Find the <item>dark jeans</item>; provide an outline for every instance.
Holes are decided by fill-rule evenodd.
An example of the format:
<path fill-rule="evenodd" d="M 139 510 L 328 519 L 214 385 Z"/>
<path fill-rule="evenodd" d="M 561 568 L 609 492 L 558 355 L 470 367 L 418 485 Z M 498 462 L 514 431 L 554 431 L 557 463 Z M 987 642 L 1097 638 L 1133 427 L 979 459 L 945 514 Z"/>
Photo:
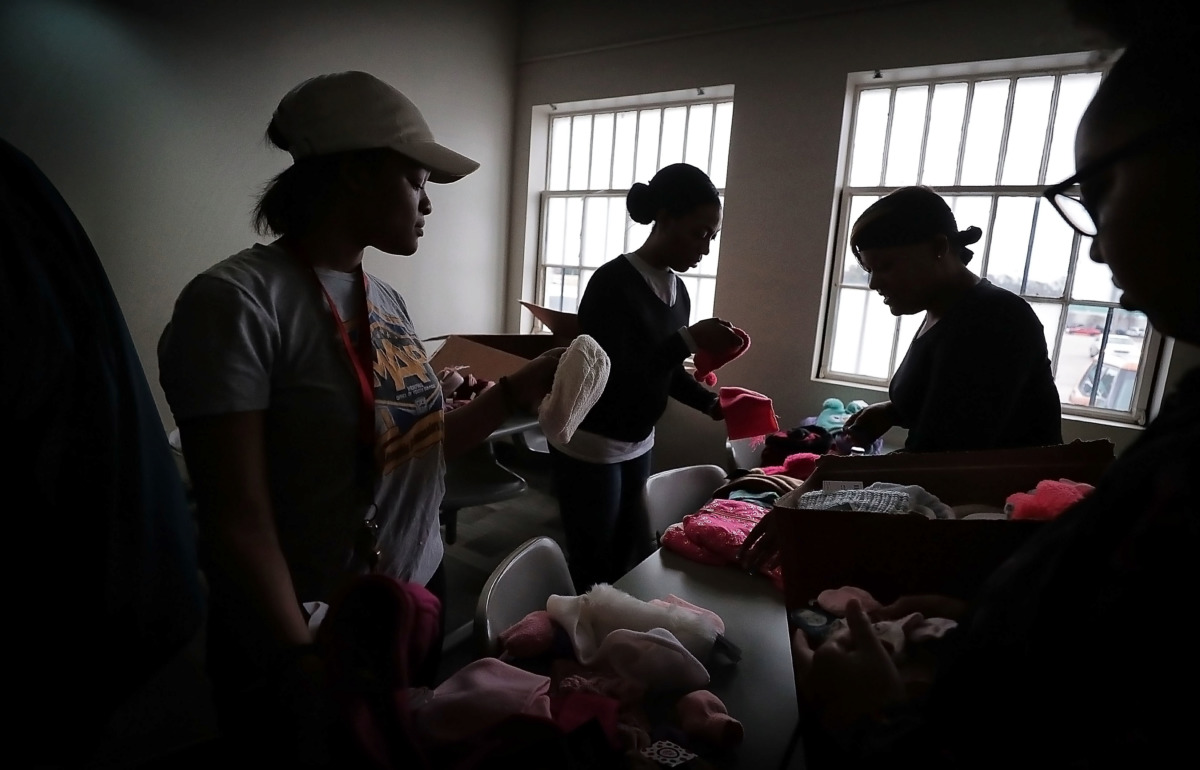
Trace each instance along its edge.
<path fill-rule="evenodd" d="M 574 459 L 550 447 L 553 481 L 565 534 L 570 570 L 577 592 L 584 593 L 597 583 L 612 583 L 627 572 L 641 555 L 641 543 L 650 539 L 642 499 L 643 490 L 651 468 L 651 451 L 638 457 L 614 464 L 597 464 Z"/>

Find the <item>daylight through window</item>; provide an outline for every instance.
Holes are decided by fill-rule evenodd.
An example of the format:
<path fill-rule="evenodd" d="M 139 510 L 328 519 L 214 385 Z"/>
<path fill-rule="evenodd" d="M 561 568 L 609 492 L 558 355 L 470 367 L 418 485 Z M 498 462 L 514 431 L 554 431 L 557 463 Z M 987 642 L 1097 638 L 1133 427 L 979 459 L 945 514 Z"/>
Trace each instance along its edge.
<path fill-rule="evenodd" d="M 832 284 L 820 370 L 822 377 L 885 385 L 904 356 L 922 320 L 922 315 L 893 317 L 879 295 L 867 289 L 868 278 L 847 247 L 848 228 L 869 204 L 898 187 L 925 183 L 949 201 L 961 230 L 974 224 L 984 231 L 969 268 L 1026 299 L 1043 323 L 1064 411 L 1140 421 L 1149 395 L 1142 376 L 1152 370 L 1159 343 L 1142 314 L 1121 309 L 1108 268 L 1089 260 L 1090 239 L 1078 236 L 1040 195 L 1045 187 L 1074 173 L 1073 141 L 1081 116 L 1103 75 L 1095 68 L 874 85 L 869 79 L 852 87 L 853 107 Z"/>
<path fill-rule="evenodd" d="M 625 195 L 634 182 L 647 182 L 663 166 L 683 161 L 703 169 L 716 185 L 723 201 L 733 102 L 727 98 L 569 114 L 551 113 L 546 184 L 541 203 L 538 291 L 538 304 L 574 313 L 591 273 L 606 261 L 640 246 L 649 233 L 650 226 L 633 223 L 625 208 Z M 692 322 L 712 315 L 720 242 L 719 233 L 700 265 L 682 276 L 692 301 Z"/>

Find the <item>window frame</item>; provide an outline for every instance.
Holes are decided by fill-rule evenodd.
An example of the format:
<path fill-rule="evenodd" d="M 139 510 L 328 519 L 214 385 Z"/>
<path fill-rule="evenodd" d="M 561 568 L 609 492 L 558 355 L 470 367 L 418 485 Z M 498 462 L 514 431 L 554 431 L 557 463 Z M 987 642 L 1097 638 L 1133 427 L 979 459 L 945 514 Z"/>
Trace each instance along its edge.
<path fill-rule="evenodd" d="M 1050 178 L 1033 185 L 1001 185 L 1015 90 L 1010 84 L 1006 100 L 994 185 L 961 185 L 971 103 L 976 82 L 1094 72 L 1107 73 L 1106 55 L 1097 51 L 1067 55 L 879 71 L 855 72 L 848 76 L 833 221 L 832 253 L 826 259 L 827 274 L 823 289 L 821 319 L 813 370 L 814 380 L 886 391 L 891 377 L 877 378 L 832 369 L 833 347 L 840 300 L 846 268 L 851 200 L 856 197 L 885 195 L 903 185 L 884 185 L 897 90 L 919 84 L 929 88 L 925 101 L 925 116 L 917 165 L 918 181 L 923 174 L 926 149 L 929 138 L 933 88 L 939 84 L 972 81 L 965 98 L 954 184 L 934 186 L 943 197 L 984 196 L 992 198 L 984 241 L 974 248 L 978 261 L 971 266 L 986 277 L 999 199 L 1010 197 L 1028 197 L 1034 201 L 1033 219 L 1026 249 L 1022 286 L 1026 286 L 1035 242 L 1037 219 L 1044 215 L 1061 216 L 1042 196 L 1047 188 L 1063 180 Z M 1163 336 L 1147 323 L 1140 355 L 1137 383 L 1129 412 L 1061 402 L 1063 415 L 1131 426 L 1144 425 L 1160 379 L 1164 351 Z M 860 92 L 874 88 L 890 88 L 887 125 L 884 135 L 879 184 L 868 186 L 849 185 Z M 1108 338 L 1113 309 L 1121 309 L 1118 301 L 1076 300 L 1071 297 L 1078 261 L 1089 257 L 1080 250 L 1082 236 L 1071 228 L 1071 249 L 1062 297 L 1033 297 L 1017 293 L 1033 307 L 1044 304 L 1060 307 L 1057 334 L 1048 335 L 1053 342 L 1048 351 L 1056 374 L 1070 307 L 1074 306 L 1102 307 L 1109 311 L 1100 341 Z M 899 363 L 903 317 L 894 319 L 888 372 L 893 372 Z M 1055 122 L 1047 119 L 1038 175 L 1041 179 L 1047 173 Z M 1056 79 L 1049 107 L 1052 116 L 1057 109 L 1061 81 Z M 1102 355 L 1091 370 L 1102 369 L 1108 364 Z M 865 322 L 867 306 L 864 302 L 864 334 L 870 333 Z M 1077 184 L 1066 191 L 1079 192 Z"/>
<path fill-rule="evenodd" d="M 529 201 L 538 213 L 531 223 L 533 231 L 529 240 L 534 244 L 527 261 L 527 285 L 532 293 L 531 303 L 550 304 L 546 295 L 549 269 L 579 269 L 581 278 L 595 271 L 597 266 L 547 263 L 550 209 L 552 200 L 583 198 L 585 202 L 581 216 L 587 218 L 586 198 L 606 198 L 623 202 L 629 188 L 594 188 L 549 190 L 554 159 L 553 154 L 552 128 L 554 119 L 609 114 L 633 111 L 702 105 L 716 105 L 734 102 L 734 87 L 730 85 L 703 86 L 675 91 L 534 106 L 534 122 L 540 123 L 532 133 Z M 719 263 L 716 270 L 703 264 L 681 276 L 692 294 L 697 293 L 693 283 L 709 282 L 714 303 Z M 623 252 L 641 245 L 630 241 L 631 234 L 646 226 L 633 223 L 627 212 L 623 212 L 624 222 Z M 533 331 L 544 331 L 544 324 L 534 318 Z M 725 187 L 723 183 L 717 187 L 723 206 L 725 199 Z M 708 167 L 712 167 L 712 140 L 710 135 Z M 585 284 L 579 286 L 576 302 L 582 297 Z M 698 312 L 698 305 L 693 295 L 693 316 Z M 658 157 L 662 155 L 660 123 Z M 616 253 L 607 255 L 601 263 L 615 257 Z M 636 164 L 637 148 L 635 132 L 634 155 Z M 648 182 L 648 179 L 635 178 L 633 182 Z"/>

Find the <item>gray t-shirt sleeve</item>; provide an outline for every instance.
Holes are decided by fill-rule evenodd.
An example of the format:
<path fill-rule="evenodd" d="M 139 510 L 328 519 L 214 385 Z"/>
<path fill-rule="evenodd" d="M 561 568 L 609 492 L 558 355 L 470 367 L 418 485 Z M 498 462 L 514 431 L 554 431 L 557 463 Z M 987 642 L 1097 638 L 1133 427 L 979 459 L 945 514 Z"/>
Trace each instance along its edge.
<path fill-rule="evenodd" d="M 187 285 L 177 300 L 172 318 L 160 339 L 158 350 L 160 381 L 176 422 L 198 417 L 266 409 L 270 402 L 272 367 L 280 339 L 277 319 L 249 294 L 233 282 L 209 275 L 200 275 Z"/>

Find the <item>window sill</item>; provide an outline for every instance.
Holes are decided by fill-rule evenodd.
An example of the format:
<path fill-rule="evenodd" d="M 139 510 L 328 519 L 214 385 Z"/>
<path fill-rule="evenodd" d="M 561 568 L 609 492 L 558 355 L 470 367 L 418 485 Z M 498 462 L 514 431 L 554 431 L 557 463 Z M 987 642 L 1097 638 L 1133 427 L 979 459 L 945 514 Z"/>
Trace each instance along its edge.
<path fill-rule="evenodd" d="M 1098 417 L 1064 413 L 1061 418 L 1065 421 L 1072 421 L 1087 424 L 1136 431 L 1144 431 L 1147 426 L 1134 422 L 1115 420 Z"/>
<path fill-rule="evenodd" d="M 1061 417 L 1064 422 L 1069 421 L 1108 428 L 1114 428 L 1141 432 L 1146 426 L 1135 421 L 1104 418 L 1099 416 L 1068 413 L 1064 412 Z M 858 382 L 848 379 L 840 379 L 828 377 L 816 377 L 812 380 L 819 385 L 840 388 L 852 388 L 862 391 L 881 393 L 886 399 L 887 391 L 886 386 Z"/>

